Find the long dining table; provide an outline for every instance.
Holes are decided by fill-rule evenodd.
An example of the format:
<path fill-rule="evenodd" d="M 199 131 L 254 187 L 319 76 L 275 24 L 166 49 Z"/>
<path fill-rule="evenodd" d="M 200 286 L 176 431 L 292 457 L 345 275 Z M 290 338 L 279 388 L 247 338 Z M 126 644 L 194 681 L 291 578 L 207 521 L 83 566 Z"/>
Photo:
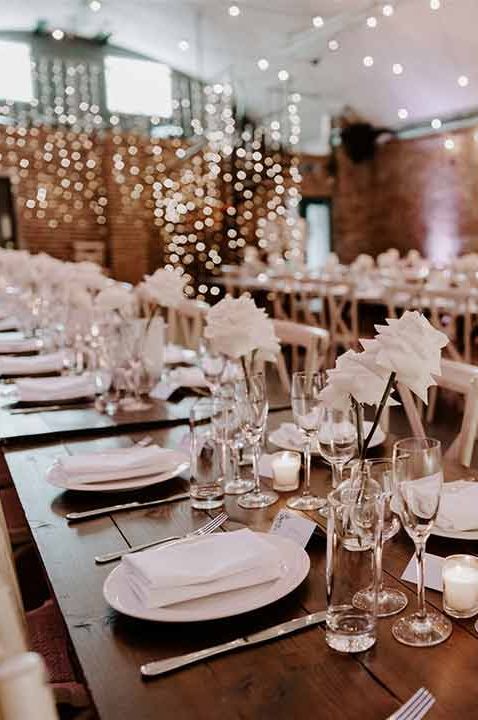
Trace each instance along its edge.
<path fill-rule="evenodd" d="M 113 565 L 95 565 L 94 556 L 172 535 L 181 535 L 202 525 L 209 515 L 192 509 L 188 500 L 140 510 L 110 514 L 76 524 L 68 524 L 65 514 L 133 499 L 161 498 L 188 488 L 187 478 L 178 478 L 139 493 L 106 494 L 62 492 L 46 483 L 45 472 L 57 456 L 128 446 L 144 437 L 145 431 L 104 437 L 68 438 L 64 441 L 8 447 L 4 451 L 6 463 L 29 525 L 34 542 L 71 641 L 72 649 L 100 720 L 214 719 L 235 718 L 243 720 L 316 716 L 329 719 L 385 720 L 422 685 L 438 699 L 428 717 L 466 720 L 478 717 L 478 686 L 476 679 L 478 640 L 471 621 L 453 621 L 453 634 L 446 643 L 432 648 L 417 649 L 398 644 L 391 635 L 392 618 L 378 621 L 378 642 L 369 652 L 353 655 L 341 655 L 326 646 L 324 625 L 310 628 L 280 640 L 219 657 L 149 681 L 142 680 L 139 669 L 143 663 L 205 648 L 326 607 L 325 584 L 325 521 L 311 513 L 319 524 L 307 547 L 312 567 L 306 580 L 291 594 L 264 609 L 226 619 L 199 623 L 169 624 L 136 620 L 110 609 L 103 597 L 103 585 Z M 384 568 L 387 583 L 402 588 L 413 607 L 416 588 L 400 578 L 413 553 L 413 545 L 402 531 L 385 545 Z M 226 532 L 246 526 L 258 531 L 269 531 L 273 519 L 288 496 L 284 493 L 277 504 L 264 510 L 243 510 L 232 496 L 226 498 L 225 508 L 230 518 L 220 531 Z M 167 447 L 180 447 L 185 440 L 186 425 L 147 430 L 156 442 Z M 475 551 L 473 543 L 431 537 L 427 550 L 440 555 Z M 315 457 L 312 478 L 313 489 L 323 495 L 330 489 L 330 469 Z M 470 476 L 474 473 L 446 460 L 445 475 L 447 480 Z M 288 418 L 288 413 L 276 412 L 269 415 L 270 430 Z M 427 590 L 427 603 L 441 609 L 441 593 Z M 393 437 L 376 453 L 387 454 Z"/>

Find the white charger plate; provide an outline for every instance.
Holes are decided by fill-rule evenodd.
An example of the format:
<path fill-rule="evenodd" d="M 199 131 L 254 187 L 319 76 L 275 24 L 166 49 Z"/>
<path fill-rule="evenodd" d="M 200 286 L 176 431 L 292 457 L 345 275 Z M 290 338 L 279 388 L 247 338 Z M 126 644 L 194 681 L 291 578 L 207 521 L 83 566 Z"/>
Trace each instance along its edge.
<path fill-rule="evenodd" d="M 177 476 L 180 472 L 184 472 L 189 466 L 189 456 L 184 453 L 176 452 L 175 466 L 171 470 L 161 473 L 151 473 L 151 470 L 147 470 L 147 474 L 131 477 L 117 472 L 113 474 L 106 476 L 109 479 L 94 483 L 76 483 L 69 481 L 63 469 L 59 463 L 54 463 L 48 470 L 45 477 L 48 483 L 63 490 L 71 490 L 85 492 L 117 492 L 140 489 L 164 482 Z"/>
<path fill-rule="evenodd" d="M 301 452 L 303 448 L 301 445 L 297 445 L 292 441 L 286 441 L 282 439 L 281 427 L 269 433 L 268 440 L 278 447 L 286 450 L 297 451 Z M 378 427 L 373 436 L 369 445 L 369 449 L 379 446 L 386 440 L 386 435 L 382 429 Z M 366 438 L 372 427 L 372 422 L 368 421 L 364 421 L 364 436 Z M 312 455 L 320 455 L 319 451 L 313 448 L 312 449 Z"/>
<path fill-rule="evenodd" d="M 441 537 L 452 539 L 465 540 L 478 540 L 478 530 L 462 531 L 449 531 L 438 527 L 434 527 L 431 534 L 436 536 Z"/>
<path fill-rule="evenodd" d="M 308 575 L 310 567 L 310 559 L 304 549 L 289 539 L 273 534 L 259 533 L 263 539 L 275 546 L 280 553 L 283 566 L 283 573 L 278 579 L 255 586 L 217 594 L 161 608 L 146 608 L 132 590 L 127 579 L 124 565 L 120 563 L 108 576 L 103 586 L 103 595 L 107 603 L 118 612 L 139 619 L 161 622 L 197 622 L 234 616 L 261 608 L 282 598 L 299 586 Z"/>

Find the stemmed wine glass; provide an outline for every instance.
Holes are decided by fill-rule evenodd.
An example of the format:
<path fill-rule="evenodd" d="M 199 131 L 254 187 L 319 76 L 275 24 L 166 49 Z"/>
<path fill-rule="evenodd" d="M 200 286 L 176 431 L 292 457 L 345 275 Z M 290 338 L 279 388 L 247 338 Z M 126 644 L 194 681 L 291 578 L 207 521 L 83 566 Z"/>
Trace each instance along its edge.
<path fill-rule="evenodd" d="M 277 493 L 270 490 L 261 489 L 259 471 L 260 450 L 266 424 L 268 412 L 268 403 L 265 379 L 261 373 L 236 382 L 236 389 L 237 409 L 239 413 L 241 423 L 247 443 L 252 446 L 253 454 L 254 489 L 250 492 L 240 496 L 238 502 L 239 506 L 248 509 L 263 508 L 273 504 L 279 499 Z"/>
<path fill-rule="evenodd" d="M 312 494 L 310 487 L 311 453 L 312 440 L 317 436 L 321 406 L 320 393 L 325 383 L 323 373 L 317 372 L 295 372 L 292 378 L 291 402 L 294 421 L 301 431 L 304 439 L 304 453 L 305 475 L 302 495 L 294 496 L 287 501 L 287 507 L 298 510 L 316 510 L 327 504 L 325 499 Z"/>
<path fill-rule="evenodd" d="M 217 394 L 220 388 L 227 361 L 225 356 L 215 350 L 211 342 L 205 338 L 201 338 L 198 349 L 198 364 L 204 375 L 207 384 L 210 389 L 213 396 Z"/>
<path fill-rule="evenodd" d="M 355 455 L 357 447 L 357 433 L 352 408 L 342 410 L 321 406 L 319 413 L 319 426 L 317 442 L 320 455 L 332 466 L 332 487 L 336 489 L 343 479 L 343 468 Z M 320 514 L 327 518 L 328 512 L 328 505 L 321 509 Z"/>
<path fill-rule="evenodd" d="M 394 499 L 404 528 L 415 544 L 418 576 L 417 589 L 418 608 L 417 612 L 398 619 L 392 627 L 392 633 L 396 640 L 410 646 L 426 647 L 438 644 L 446 640 L 452 632 L 452 624 L 445 616 L 433 610 L 427 610 L 425 602 L 424 559 L 426 542 L 430 534 L 439 510 L 443 480 L 441 443 L 436 439 L 413 437 L 395 442 L 393 455 L 394 461 Z"/>
<path fill-rule="evenodd" d="M 376 553 L 371 556 L 376 559 L 373 575 L 377 580 L 378 591 L 376 594 L 374 588 L 367 588 L 355 594 L 353 602 L 355 607 L 365 610 L 371 610 L 375 604 L 375 595 L 377 606 L 377 617 L 386 617 L 402 611 L 408 604 L 407 596 L 399 590 L 383 584 L 382 556 L 384 543 L 391 538 L 399 531 L 400 523 L 392 508 L 394 465 L 399 470 L 398 464 L 403 461 L 399 458 L 394 461 L 390 458 L 387 459 L 376 459 L 356 462 L 352 469 L 352 485 L 363 482 L 365 474 L 365 481 L 375 483 L 382 492 L 384 512 L 383 527 Z"/>

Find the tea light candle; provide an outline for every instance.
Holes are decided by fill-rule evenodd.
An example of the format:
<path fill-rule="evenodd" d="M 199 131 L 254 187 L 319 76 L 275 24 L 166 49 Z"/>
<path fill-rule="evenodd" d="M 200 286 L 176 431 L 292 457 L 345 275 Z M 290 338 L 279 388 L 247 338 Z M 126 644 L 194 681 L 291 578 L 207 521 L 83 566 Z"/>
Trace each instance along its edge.
<path fill-rule="evenodd" d="M 273 489 L 284 492 L 297 490 L 299 483 L 299 475 L 301 463 L 301 457 L 299 453 L 286 451 L 276 453 L 272 456 L 271 463 L 273 474 Z"/>
<path fill-rule="evenodd" d="M 467 555 L 455 555 L 446 558 L 442 571 L 443 587 L 443 604 L 445 612 L 454 617 L 461 618 L 470 617 L 478 613 L 478 558 Z"/>

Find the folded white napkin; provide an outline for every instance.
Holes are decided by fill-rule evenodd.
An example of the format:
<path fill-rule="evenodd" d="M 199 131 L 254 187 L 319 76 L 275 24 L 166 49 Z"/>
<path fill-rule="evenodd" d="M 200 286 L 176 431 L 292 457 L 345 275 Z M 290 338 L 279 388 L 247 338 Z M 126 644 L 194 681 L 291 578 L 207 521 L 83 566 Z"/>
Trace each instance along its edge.
<path fill-rule="evenodd" d="M 478 529 L 478 483 L 464 480 L 457 481 L 443 484 L 440 506 L 436 522 L 436 525 L 444 530 L 461 532 Z"/>
<path fill-rule="evenodd" d="M 280 427 L 274 432 L 274 439 L 278 441 L 281 444 L 299 449 L 303 447 L 304 443 L 304 437 L 298 427 L 293 423 L 282 423 Z"/>
<path fill-rule="evenodd" d="M 0 354 L 11 354 L 38 351 L 40 346 L 38 339 L 33 338 L 3 339 L 0 335 Z"/>
<path fill-rule="evenodd" d="M 18 322 L 15 318 L 11 317 L 5 317 L 0 319 L 0 331 L 6 331 L 15 330 L 18 326 Z"/>
<path fill-rule="evenodd" d="M 60 372 L 64 366 L 64 358 L 63 354 L 59 352 L 36 356 L 16 357 L 10 356 L 0 357 L 0 375 L 12 376 L 31 375 L 43 374 L 53 372 Z"/>
<path fill-rule="evenodd" d="M 58 458 L 57 463 L 61 468 L 67 481 L 77 484 L 95 483 L 104 481 L 121 480 L 139 477 L 152 474 L 159 474 L 174 470 L 185 459 L 184 455 L 173 450 L 162 448 L 156 445 L 145 447 L 135 446 L 131 448 L 121 448 L 92 453 L 64 457 Z"/>
<path fill-rule="evenodd" d="M 195 351 L 176 345 L 170 344 L 166 346 L 164 354 L 164 360 L 165 364 L 175 365 L 176 364 L 194 364 L 196 357 Z"/>
<path fill-rule="evenodd" d="M 279 554 L 272 544 L 247 528 L 236 532 L 219 533 L 163 548 L 160 546 L 146 551 L 125 556 L 122 561 L 132 588 L 147 608 L 161 607 L 246 587 L 250 587 L 275 580 L 281 573 L 281 563 Z"/>
<path fill-rule="evenodd" d="M 205 387 L 207 384 L 202 370 L 197 367 L 180 367 L 172 370 L 169 374 L 169 383 L 182 387 Z"/>
<path fill-rule="evenodd" d="M 65 400 L 94 396 L 96 391 L 94 377 L 88 374 L 80 376 L 74 376 L 43 378 L 30 378 L 20 379 L 15 382 L 15 386 L 18 392 L 19 400 L 25 402 L 35 402 Z"/>

